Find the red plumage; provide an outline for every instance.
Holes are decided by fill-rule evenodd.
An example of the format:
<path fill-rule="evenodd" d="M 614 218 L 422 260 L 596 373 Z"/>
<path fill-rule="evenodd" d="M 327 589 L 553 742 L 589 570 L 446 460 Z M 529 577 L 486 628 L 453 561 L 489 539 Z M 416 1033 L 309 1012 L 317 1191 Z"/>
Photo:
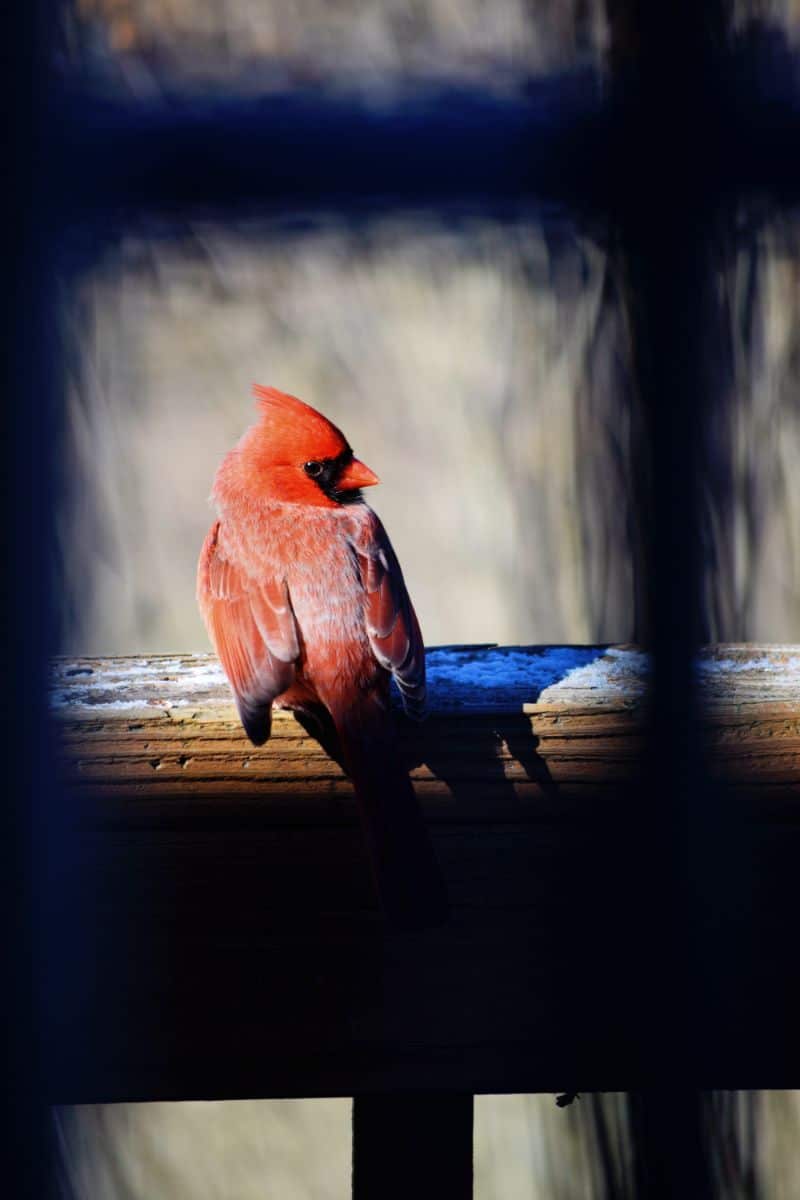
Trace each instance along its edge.
<path fill-rule="evenodd" d="M 395 553 L 378 517 L 361 499 L 360 488 L 379 482 L 373 472 L 354 457 L 342 433 L 315 409 L 275 389 L 255 387 L 261 418 L 226 456 L 216 475 L 212 495 L 220 515 L 205 540 L 198 568 L 198 603 L 231 686 L 246 733 L 257 746 L 269 738 L 272 705 L 289 708 L 353 780 L 377 889 L 387 915 L 397 924 L 415 926 L 438 923 L 447 915 L 444 888 L 414 792 L 398 757 L 394 725 L 389 709 L 389 682 L 393 675 L 410 716 L 423 716 L 425 697 L 425 658 L 421 633 Z"/>

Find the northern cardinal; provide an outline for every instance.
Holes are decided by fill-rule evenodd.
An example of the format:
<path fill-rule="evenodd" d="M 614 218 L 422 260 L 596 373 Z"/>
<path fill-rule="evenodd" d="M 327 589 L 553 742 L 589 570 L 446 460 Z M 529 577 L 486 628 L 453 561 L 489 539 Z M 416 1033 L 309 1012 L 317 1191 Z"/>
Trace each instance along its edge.
<path fill-rule="evenodd" d="M 198 602 L 210 636 L 232 688 L 244 730 L 257 747 L 270 737 L 272 704 L 289 709 L 352 779 L 378 894 L 387 916 L 395 925 L 417 928 L 440 923 L 448 916 L 444 886 L 411 783 L 398 757 L 394 724 L 389 708 L 390 677 L 395 677 L 407 714 L 419 718 L 425 713 L 425 661 L 422 637 L 394 550 L 377 515 L 364 502 L 360 489 L 379 483 L 378 477 L 356 458 L 341 431 L 309 405 L 272 387 L 254 386 L 260 418 L 225 457 L 215 477 L 212 494 L 219 516 L 205 539 L 198 567 Z"/>

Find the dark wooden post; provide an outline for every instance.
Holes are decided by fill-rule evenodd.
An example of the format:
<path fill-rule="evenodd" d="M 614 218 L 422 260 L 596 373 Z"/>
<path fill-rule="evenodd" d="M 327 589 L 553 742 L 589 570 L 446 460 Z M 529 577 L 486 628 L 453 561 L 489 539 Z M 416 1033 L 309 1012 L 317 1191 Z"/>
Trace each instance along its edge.
<path fill-rule="evenodd" d="M 59 223 L 68 204 L 63 189 L 51 186 L 52 128 L 48 118 L 49 63 L 53 56 L 55 16 L 48 0 L 35 0 L 7 12 L 6 45 L 13 48 L 4 65 L 2 84 L 5 119 L 2 243 L 4 349 L 2 435 L 4 457 L 0 495 L 4 517 L 0 542 L 3 562 L 2 615 L 2 663 L 7 686 L 3 699 L 2 750 L 7 767 L 0 830 L 4 1026 L 6 1030 L 2 1119 L 4 1192 L 29 1200 L 51 1195 L 47 1063 L 42 1053 L 42 1029 L 49 1017 L 52 993 L 48 971 L 52 946 L 46 914 L 53 899 L 47 851 L 58 836 L 58 817 L 51 802 L 54 776 L 46 694 L 47 663 L 53 650 L 53 596 L 48 577 L 53 513 L 54 424 L 61 360 L 53 281 Z"/>
<path fill-rule="evenodd" d="M 412 1197 L 422 1200 L 469 1200 L 472 1196 L 473 1171 L 472 1164 L 473 1096 L 467 1093 L 403 1092 L 394 1094 L 361 1095 L 353 1098 L 353 1200 L 407 1200 Z"/>
<path fill-rule="evenodd" d="M 639 1194 L 653 1198 L 706 1197 L 713 1193 L 695 1070 L 699 1049 L 711 1025 L 710 964 L 720 965 L 704 931 L 725 923 L 708 867 L 727 847 L 722 810 L 715 809 L 713 787 L 704 777 L 693 659 L 707 634 L 702 582 L 704 426 L 719 406 L 716 396 L 729 340 L 721 336 L 716 274 L 722 269 L 716 225 L 722 217 L 718 154 L 724 144 L 717 79 L 729 14 L 724 0 L 705 3 L 642 4 L 637 0 L 608 0 L 615 85 L 624 117 L 619 129 L 612 193 L 621 268 L 628 282 L 628 311 L 643 436 L 635 455 L 644 485 L 633 503 L 648 516 L 639 564 L 646 577 L 646 609 L 641 626 L 654 653 L 654 692 L 648 754 L 661 766 L 649 789 L 651 803 L 629 827 L 632 888 L 638 899 L 630 914 L 629 934 L 640 955 L 636 1032 L 647 1086 L 631 1093 Z"/>

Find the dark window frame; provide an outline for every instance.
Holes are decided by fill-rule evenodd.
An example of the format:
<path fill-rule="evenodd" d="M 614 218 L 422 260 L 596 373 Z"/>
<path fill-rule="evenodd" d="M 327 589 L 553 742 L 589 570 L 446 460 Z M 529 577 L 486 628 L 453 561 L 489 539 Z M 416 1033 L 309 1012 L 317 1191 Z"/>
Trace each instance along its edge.
<path fill-rule="evenodd" d="M 13 451 L 6 481 L 8 591 L 6 628 L 11 679 L 17 681 L 7 733 L 7 760 L 24 755 L 27 774 L 18 790 L 7 846 L 20 975 L 12 1003 L 18 1027 L 14 1121 L 25 1133 L 15 1141 L 22 1176 L 38 1170 L 39 1108 L 44 1065 L 36 1062 L 37 1020 L 31 949 L 38 937 L 36 891 L 47 879 L 35 849 L 53 829 L 44 687 L 51 624 L 46 561 L 58 469 L 44 429 L 58 421 L 61 362 L 56 334 L 55 303 L 61 271 L 75 269 L 75 229 L 88 231 L 88 254 L 142 211 L 177 216 L 188 207 L 224 212 L 333 210 L 356 220 L 396 208 L 475 209 L 506 217 L 525 207 L 558 204 L 603 234 L 628 263 L 640 321 L 637 380 L 645 422 L 646 482 L 639 500 L 649 515 L 650 539 L 644 550 L 649 637 L 656 663 L 652 751 L 665 763 L 651 824 L 646 895 L 638 901 L 649 914 L 650 953 L 643 956 L 653 1004 L 640 1029 L 653 1087 L 645 1112 L 665 1115 L 665 1099 L 685 1089 L 696 1029 L 689 1005 L 719 962 L 697 964 L 680 940 L 699 907 L 716 908 L 702 881 L 702 865 L 713 852 L 719 816 L 701 779 L 695 733 L 691 660 L 702 634 L 699 594 L 703 417 L 720 401 L 708 371 L 709 299 L 716 223 L 748 197 L 762 195 L 779 208 L 800 200 L 800 156 L 785 150 L 800 145 L 800 109 L 795 60 L 776 32 L 762 29 L 722 46 L 727 7 L 722 1 L 645 6 L 630 0 L 608 6 L 618 25 L 610 82 L 584 72 L 532 81 L 524 99 L 500 100 L 466 88 L 400 103 L 379 115 L 354 101 L 298 93 L 270 99 L 142 103 L 94 96 L 79 82 L 56 79 L 48 68 L 53 13 L 48 4 L 8 14 L 18 67 L 6 77 L 6 109 L 14 113 L 12 152 L 18 170 L 8 190 L 8 376 L 7 443 Z M 669 1131 L 674 1160 L 685 1181 L 701 1171 L 695 1118 L 690 1113 L 681 1132 Z M 653 920 L 670 957 L 672 985 L 663 992 L 664 968 L 653 951 Z M 663 1151 L 654 1121 L 645 1118 L 643 1139 L 655 1161 Z M 672 1031 L 659 1047 L 647 1034 L 653 1024 Z"/>

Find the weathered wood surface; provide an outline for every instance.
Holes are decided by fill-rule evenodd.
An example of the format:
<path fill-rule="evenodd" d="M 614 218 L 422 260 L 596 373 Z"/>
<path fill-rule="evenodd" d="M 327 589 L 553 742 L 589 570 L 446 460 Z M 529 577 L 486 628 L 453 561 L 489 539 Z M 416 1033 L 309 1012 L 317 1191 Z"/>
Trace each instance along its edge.
<path fill-rule="evenodd" d="M 288 714 L 277 714 L 273 740 L 257 751 L 246 742 L 220 672 L 208 655 L 55 662 L 52 701 L 63 764 L 60 840 L 54 856 L 59 933 L 53 973 L 52 1092 L 60 1100 L 367 1093 L 395 1088 L 497 1091 L 635 1087 L 638 1060 L 630 1032 L 641 1016 L 630 930 L 637 906 L 637 813 L 646 807 L 649 764 L 642 757 L 647 716 L 647 660 L 632 648 L 472 648 L 430 652 L 432 715 L 423 726 L 402 724 L 403 741 L 454 905 L 450 926 L 420 935 L 387 936 L 375 902 L 349 784 Z M 800 647 L 724 646 L 706 652 L 698 667 L 710 769 L 749 830 L 743 901 L 760 914 L 750 932 L 762 959 L 747 961 L 748 978 L 731 980 L 731 1011 L 715 1011 L 700 1072 L 706 1086 L 792 1086 L 784 1031 L 800 997 L 782 987 L 781 954 L 787 952 L 773 916 L 792 904 L 800 835 Z M 731 1041 L 744 1022 L 756 1020 L 767 996 L 771 1021 L 750 1074 L 723 1078 Z"/>
<path fill-rule="evenodd" d="M 287 712 L 276 713 L 272 737 L 265 747 L 253 749 L 242 731 L 222 674 L 211 655 L 57 661 L 53 670 L 53 707 L 62 729 L 66 777 L 75 788 L 85 820 L 141 822 L 209 816 L 234 821 L 246 816 L 276 822 L 353 820 L 351 789 L 343 774 Z M 431 716 L 422 726 L 400 719 L 402 740 L 416 788 L 433 820 L 517 818 L 633 779 L 638 769 L 647 699 L 647 657 L 632 648 L 510 648 L 488 651 L 469 649 L 431 652 Z M 756 782 L 777 790 L 800 790 L 800 648 L 725 646 L 706 652 L 699 666 L 710 771 L 740 788 Z M 527 684 L 518 662 L 525 657 L 531 663 Z M 502 684 L 503 662 L 511 662 L 510 683 Z"/>

